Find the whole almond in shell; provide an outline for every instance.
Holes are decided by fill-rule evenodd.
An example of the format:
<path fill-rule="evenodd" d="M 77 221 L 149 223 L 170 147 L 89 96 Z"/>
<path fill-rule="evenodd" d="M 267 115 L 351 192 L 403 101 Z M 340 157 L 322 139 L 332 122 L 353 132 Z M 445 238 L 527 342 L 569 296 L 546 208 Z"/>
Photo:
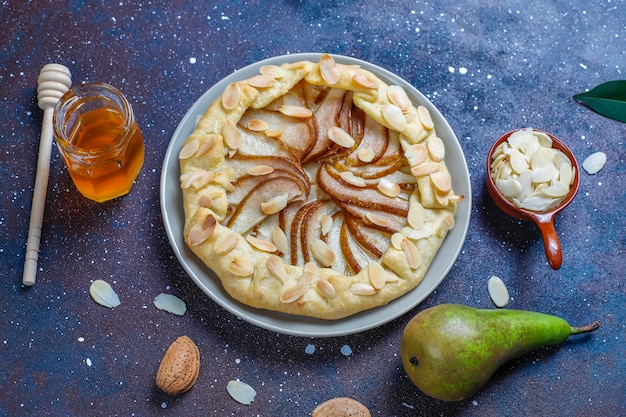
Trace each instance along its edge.
<path fill-rule="evenodd" d="M 353 399 L 345 397 L 338 397 L 324 402 L 317 406 L 312 413 L 312 417 L 371 417 L 371 414 L 367 407 L 361 403 Z"/>
<path fill-rule="evenodd" d="M 180 394 L 185 392 L 192 388 L 199 375 L 200 355 L 198 348 L 194 342 L 187 336 L 181 336 L 170 345 L 161 362 L 156 377 L 156 384 L 160 389 L 168 394 Z"/>

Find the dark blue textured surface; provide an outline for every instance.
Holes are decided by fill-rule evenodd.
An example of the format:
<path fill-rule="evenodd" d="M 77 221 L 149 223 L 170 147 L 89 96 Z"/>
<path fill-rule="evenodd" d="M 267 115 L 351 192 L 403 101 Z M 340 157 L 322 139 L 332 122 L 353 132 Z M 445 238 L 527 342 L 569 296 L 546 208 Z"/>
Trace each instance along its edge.
<path fill-rule="evenodd" d="M 409 1 L 276 1 L 186 2 L 8 1 L 0 2 L 0 81 L 2 105 L 0 120 L 0 416 L 124 415 L 307 416 L 319 402 L 337 396 L 351 396 L 365 403 L 375 416 L 626 416 L 624 328 L 625 182 L 624 168 L 626 125 L 598 116 L 570 98 L 607 80 L 625 79 L 626 5 L 623 0 L 582 1 L 562 0 L 437 2 Z M 466 244 L 456 264 L 437 291 L 411 313 L 375 330 L 356 335 L 329 339 L 308 339 L 281 335 L 251 326 L 219 308 L 190 281 L 174 257 L 164 232 L 159 207 L 159 176 L 165 151 L 177 124 L 196 99 L 214 83 L 239 68 L 263 58 L 295 52 L 332 52 L 370 61 L 403 77 L 427 96 L 447 118 L 462 145 L 470 168 L 473 197 L 472 218 Z M 146 163 L 130 195 L 101 205 L 82 199 L 75 190 L 55 148 L 53 152 L 37 283 L 31 288 L 22 288 L 21 281 L 42 114 L 36 103 L 36 80 L 41 67 L 51 61 L 70 67 L 74 82 L 103 81 L 119 87 L 131 101 L 146 142 Z M 508 363 L 478 395 L 460 403 L 444 403 L 426 397 L 413 386 L 402 369 L 398 352 L 402 328 L 418 310 L 447 301 L 491 309 L 486 282 L 492 274 L 503 278 L 513 298 L 508 307 L 553 313 L 577 325 L 599 319 L 603 326 L 593 334 L 573 338 L 560 346 L 541 349 Z M 546 263 L 540 234 L 533 224 L 509 219 L 499 212 L 486 194 L 484 166 L 488 149 L 501 133 L 528 126 L 549 131 L 569 144 L 580 163 L 595 150 L 608 153 L 608 165 L 594 177 L 582 172 L 580 193 L 555 222 L 564 251 L 563 268 L 553 272 Z M 185 395 L 169 398 L 154 387 L 155 372 L 167 346 L 182 333 L 193 338 L 201 350 L 202 364 L 197 385 Z M 96 305 L 87 294 L 91 281 L 100 278 L 112 283 L 123 303 L 112 311 Z M 238 378 L 252 385 L 259 393 L 251 407 L 235 403 L 225 391 L 228 380 Z M 185 299 L 189 310 L 182 318 L 154 309 L 152 299 L 163 291 Z M 344 346 L 352 348 L 349 355 L 341 354 Z"/>

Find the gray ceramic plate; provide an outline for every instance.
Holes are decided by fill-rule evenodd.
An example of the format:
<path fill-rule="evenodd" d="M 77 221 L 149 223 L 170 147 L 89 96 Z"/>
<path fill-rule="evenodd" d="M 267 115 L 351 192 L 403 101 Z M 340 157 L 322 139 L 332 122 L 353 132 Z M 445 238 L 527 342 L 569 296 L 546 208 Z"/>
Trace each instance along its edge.
<path fill-rule="evenodd" d="M 226 77 L 211 88 L 198 99 L 184 117 L 174 133 L 166 153 L 162 169 L 160 189 L 161 209 L 166 231 L 172 247 L 182 266 L 197 285 L 214 301 L 233 314 L 255 325 L 269 330 L 292 335 L 310 337 L 332 337 L 362 332 L 384 324 L 402 315 L 420 303 L 437 288 L 452 267 L 462 248 L 469 225 L 471 206 L 471 190 L 468 169 L 462 149 L 454 133 L 445 119 L 427 98 L 405 81 L 388 71 L 369 63 L 353 58 L 333 55 L 335 61 L 345 64 L 359 65 L 375 74 L 385 82 L 402 86 L 414 103 L 426 106 L 430 111 L 439 136 L 446 145 L 446 163 L 452 175 L 455 193 L 465 195 L 465 200 L 458 204 L 455 227 L 449 233 L 420 285 L 405 295 L 384 306 L 369 310 L 341 320 L 329 321 L 290 315 L 252 308 L 233 300 L 223 288 L 218 277 L 188 249 L 183 239 L 184 214 L 179 179 L 178 154 L 183 143 L 193 130 L 197 119 L 222 92 L 230 82 L 246 79 L 257 74 L 261 65 L 276 64 L 306 60 L 317 63 L 321 55 L 317 53 L 306 53 L 275 57 L 252 64 Z"/>

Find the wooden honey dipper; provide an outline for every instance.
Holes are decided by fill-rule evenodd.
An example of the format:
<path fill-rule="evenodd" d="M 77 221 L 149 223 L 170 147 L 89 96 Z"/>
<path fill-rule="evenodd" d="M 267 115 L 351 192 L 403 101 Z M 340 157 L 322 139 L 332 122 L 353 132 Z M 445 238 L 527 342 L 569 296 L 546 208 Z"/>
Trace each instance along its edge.
<path fill-rule="evenodd" d="M 22 283 L 30 287 L 35 283 L 43 218 L 50 166 L 50 158 L 53 139 L 53 115 L 55 106 L 61 97 L 71 86 L 71 74 L 68 68 L 59 64 L 47 64 L 42 67 L 38 79 L 38 105 L 44 112 L 40 140 L 37 168 L 30 219 Z"/>

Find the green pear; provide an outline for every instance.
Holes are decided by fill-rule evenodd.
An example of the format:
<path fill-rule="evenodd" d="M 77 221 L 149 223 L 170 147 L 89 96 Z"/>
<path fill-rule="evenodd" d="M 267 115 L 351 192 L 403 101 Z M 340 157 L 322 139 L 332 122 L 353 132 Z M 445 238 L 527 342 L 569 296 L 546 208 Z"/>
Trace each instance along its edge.
<path fill-rule="evenodd" d="M 437 399 L 448 401 L 459 401 L 469 397 L 481 389 L 500 366 L 507 361 L 543 346 L 553 345 L 561 343 L 571 335 L 594 331 L 600 326 L 598 322 L 582 327 L 572 327 L 564 320 L 558 317 L 542 313 L 518 310 L 481 310 L 466 306 L 454 304 L 441 304 L 422 311 L 413 318 L 404 329 L 400 345 L 400 350 L 403 367 L 415 385 L 426 394 Z"/>

